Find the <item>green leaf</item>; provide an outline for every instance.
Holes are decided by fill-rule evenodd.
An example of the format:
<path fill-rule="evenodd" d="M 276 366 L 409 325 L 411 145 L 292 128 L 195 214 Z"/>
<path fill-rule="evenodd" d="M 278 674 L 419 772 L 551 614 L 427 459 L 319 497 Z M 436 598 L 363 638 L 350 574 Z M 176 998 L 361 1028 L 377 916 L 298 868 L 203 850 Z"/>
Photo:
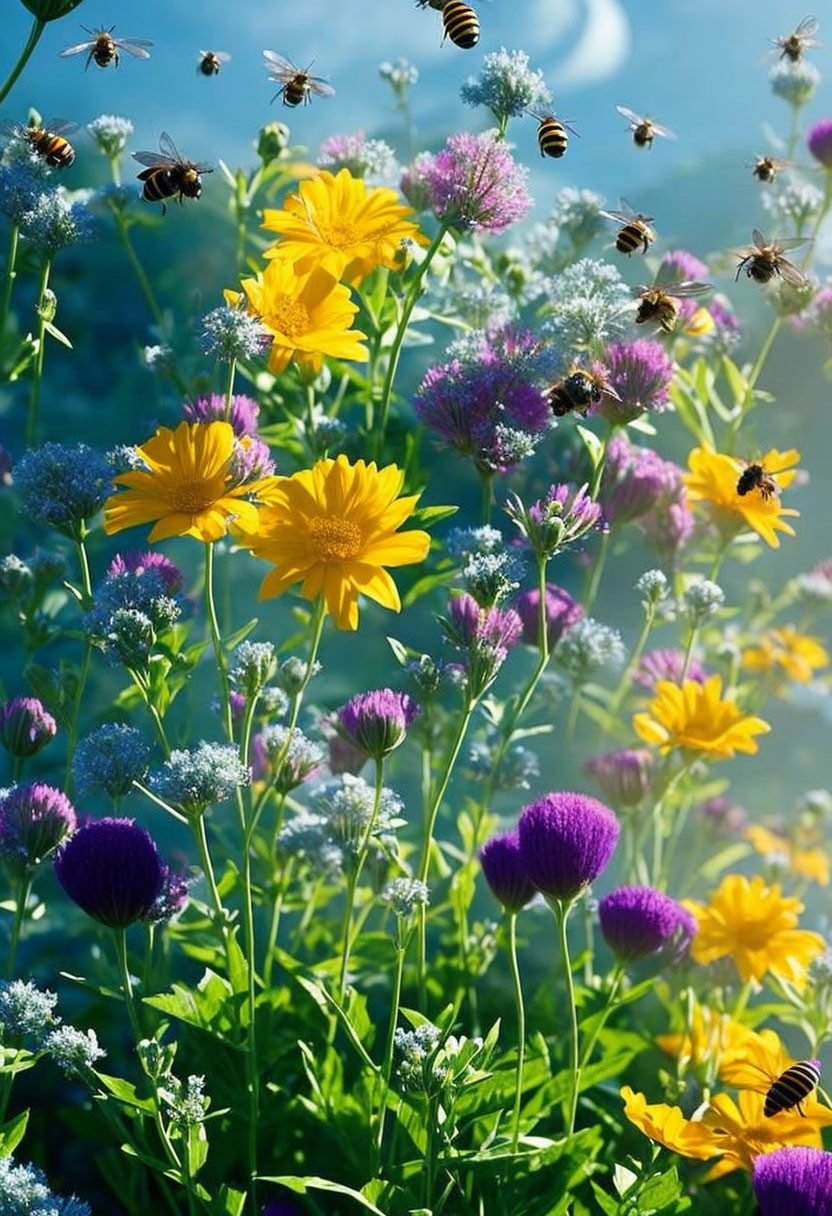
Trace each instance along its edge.
<path fill-rule="evenodd" d="M 648 1180 L 639 1195 L 639 1210 L 646 1212 L 658 1212 L 676 1203 L 681 1196 L 681 1185 L 676 1167 L 672 1166 L 665 1173 L 655 1176 Z"/>
<path fill-rule="evenodd" d="M 98 1073 L 98 1078 L 103 1088 L 121 1103 L 135 1109 L 152 1115 L 154 1111 L 153 1101 L 149 1098 L 140 1098 L 134 1085 L 120 1077 L 115 1077 L 104 1074 Z"/>
<path fill-rule="evenodd" d="M 259 622 L 259 618 L 252 618 L 249 621 L 223 640 L 223 646 L 227 651 L 231 651 L 252 632 Z"/>
<path fill-rule="evenodd" d="M 211 1208 L 212 1216 L 242 1216 L 246 1200 L 246 1193 L 238 1191 L 223 1184 Z"/>
<path fill-rule="evenodd" d="M 460 507 L 454 505 L 437 505 L 418 508 L 411 517 L 412 521 L 419 524 L 423 528 L 428 528 L 457 513 Z"/>
<path fill-rule="evenodd" d="M 387 1216 L 362 1193 L 344 1185 L 322 1178 L 314 1176 L 273 1176 L 260 1178 L 265 1182 L 270 1182 L 287 1188 L 300 1195 L 305 1195 L 308 1190 L 319 1190 L 344 1195 L 355 1201 L 359 1206 L 377 1216 Z"/>
<path fill-rule="evenodd" d="M 26 1110 L 21 1112 L 12 1119 L 0 1126 L 0 1156 L 10 1156 L 22 1139 L 26 1131 L 30 1111 Z"/>
<path fill-rule="evenodd" d="M 581 437 L 589 455 L 593 467 L 593 471 L 597 469 L 604 455 L 605 446 L 601 439 L 592 431 L 580 425 L 576 425 L 576 429 Z"/>
<path fill-rule="evenodd" d="M 50 321 L 45 321 L 44 326 L 45 330 L 54 339 L 69 349 L 73 349 L 71 341 Z"/>
<path fill-rule="evenodd" d="M 748 388 L 748 382 L 734 362 L 729 357 L 724 356 L 722 362 L 722 369 L 733 397 L 735 405 L 740 406 L 745 399 Z"/>
<path fill-rule="evenodd" d="M 436 588 L 449 585 L 453 580 L 456 574 L 455 570 L 433 573 L 425 576 L 417 580 L 404 596 L 402 602 L 405 608 L 411 606 L 415 601 Z"/>
<path fill-rule="evenodd" d="M 597 1182 L 593 1181 L 591 1183 L 597 1201 L 605 1216 L 618 1216 L 619 1212 L 619 1205 Z"/>
<path fill-rule="evenodd" d="M 413 653 L 403 643 L 388 635 L 386 639 L 399 666 L 406 666 Z"/>

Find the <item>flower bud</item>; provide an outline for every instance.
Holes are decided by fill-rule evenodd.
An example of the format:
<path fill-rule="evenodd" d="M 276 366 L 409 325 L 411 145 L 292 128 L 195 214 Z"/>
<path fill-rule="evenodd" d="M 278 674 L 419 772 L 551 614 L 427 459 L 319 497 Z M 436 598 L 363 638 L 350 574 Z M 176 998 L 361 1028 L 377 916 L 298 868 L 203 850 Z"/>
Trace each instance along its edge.
<path fill-rule="evenodd" d="M 56 735 L 57 727 L 55 720 L 44 708 L 41 702 L 35 698 L 15 698 L 0 706 L 0 741 L 9 754 L 18 758 L 26 758 L 41 750 Z"/>

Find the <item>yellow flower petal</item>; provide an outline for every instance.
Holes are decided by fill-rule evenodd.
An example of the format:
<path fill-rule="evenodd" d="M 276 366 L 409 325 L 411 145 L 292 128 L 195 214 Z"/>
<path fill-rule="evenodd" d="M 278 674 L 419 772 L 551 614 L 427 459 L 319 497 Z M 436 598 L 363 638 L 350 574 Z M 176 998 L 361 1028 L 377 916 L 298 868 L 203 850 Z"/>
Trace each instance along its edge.
<path fill-rule="evenodd" d="M 705 509 L 726 537 L 746 526 L 754 530 L 773 548 L 779 547 L 778 532 L 789 535 L 796 534 L 784 518 L 799 516 L 798 510 L 782 507 L 778 493 L 766 496 L 757 488 L 742 496 L 737 493 L 737 484 L 746 464 L 726 454 L 718 453 L 707 447 L 691 450 L 688 460 L 689 473 L 684 477 L 689 499 L 694 509 Z M 799 462 L 800 454 L 795 448 L 784 452 L 772 449 L 759 461 L 781 490 L 787 488 L 794 479 L 795 471 L 791 466 Z"/>
<path fill-rule="evenodd" d="M 633 719 L 634 730 L 644 741 L 657 746 L 663 754 L 675 749 L 698 752 L 714 760 L 731 758 L 738 752 L 753 754 L 758 750 L 753 736 L 770 730 L 769 724 L 757 717 L 743 715 L 732 698 L 722 698 L 722 684 L 720 676 L 712 676 L 702 684 L 688 679 L 681 688 L 671 681 L 661 680 L 655 685 L 654 698 L 649 704 L 646 711 L 636 714 Z"/>

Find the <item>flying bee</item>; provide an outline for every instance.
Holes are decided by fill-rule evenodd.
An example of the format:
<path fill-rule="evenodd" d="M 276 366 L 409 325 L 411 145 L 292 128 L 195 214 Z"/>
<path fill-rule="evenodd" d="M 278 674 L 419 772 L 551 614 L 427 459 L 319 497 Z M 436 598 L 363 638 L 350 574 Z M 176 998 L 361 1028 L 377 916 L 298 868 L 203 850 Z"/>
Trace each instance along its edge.
<path fill-rule="evenodd" d="M 551 114 L 540 115 L 532 111 L 527 112 L 538 121 L 537 141 L 542 157 L 548 156 L 557 159 L 561 158 L 567 150 L 569 137 L 567 131 L 579 137 L 578 132 L 570 125 Z"/>
<path fill-rule="evenodd" d="M 592 405 L 600 403 L 604 395 L 620 401 L 620 396 L 609 381 L 604 370 L 589 371 L 577 366 L 572 368 L 568 375 L 554 382 L 545 393 L 554 417 L 561 418 L 572 412 L 577 412 L 584 416 Z"/>
<path fill-rule="evenodd" d="M 805 275 L 793 263 L 783 256 L 784 250 L 791 250 L 807 243 L 808 238 L 794 238 L 768 243 L 760 230 L 755 228 L 752 234 L 753 246 L 735 252 L 740 256 L 735 281 L 743 269 L 748 277 L 761 284 L 769 283 L 773 277 L 780 276 L 787 282 L 795 286 L 802 286 L 805 281 Z"/>
<path fill-rule="evenodd" d="M 622 199 L 622 211 L 601 210 L 599 214 L 621 225 L 615 241 L 615 246 L 618 251 L 629 256 L 640 248 L 646 253 L 654 239 L 654 234 L 649 225 L 653 222 L 653 218 L 634 211 L 627 201 Z"/>
<path fill-rule="evenodd" d="M 431 7 L 441 12 L 443 25 L 443 43 L 446 37 L 455 45 L 462 49 L 471 49 L 478 43 L 480 36 L 480 22 L 476 11 L 464 0 L 417 0 L 417 7 Z"/>
<path fill-rule="evenodd" d="M 779 59 L 787 58 L 793 62 L 799 61 L 802 57 L 805 50 L 810 48 L 814 49 L 823 46 L 812 36 L 818 31 L 819 21 L 813 16 L 806 16 L 792 33 L 772 40 L 772 45 L 780 50 Z"/>
<path fill-rule="evenodd" d="M 166 213 L 165 200 L 178 196 L 177 201 L 181 204 L 186 197 L 198 200 L 202 191 L 201 175 L 214 171 L 210 165 L 194 162 L 181 156 L 169 134 L 164 131 L 160 137 L 160 154 L 149 152 L 133 152 L 133 158 L 141 164 L 147 166 L 137 177 L 143 184 L 142 198 L 149 202 L 162 201 L 162 213 Z"/>
<path fill-rule="evenodd" d="M 762 183 L 769 184 L 774 182 L 779 172 L 794 165 L 793 161 L 784 160 L 770 155 L 763 155 L 756 158 L 752 168 L 752 175 Z"/>
<path fill-rule="evenodd" d="M 673 281 L 673 268 L 664 264 L 660 268 L 652 285 L 640 288 L 637 294 L 639 303 L 635 318 L 636 324 L 656 323 L 661 331 L 668 334 L 673 332 L 679 317 L 679 301 L 701 295 L 710 290 L 709 284 L 692 280 Z"/>
<path fill-rule="evenodd" d="M 199 50 L 199 62 L 197 66 L 197 72 L 207 77 L 219 74 L 222 64 L 227 63 L 231 57 L 228 53 L 220 51 Z"/>
<path fill-rule="evenodd" d="M 740 475 L 736 487 L 737 494 L 743 498 L 754 490 L 759 490 L 762 499 L 767 501 L 778 494 L 779 488 L 775 480 L 766 470 L 763 462 L 749 462 Z"/>
<path fill-rule="evenodd" d="M 795 1062 L 774 1080 L 765 1097 L 764 1116 L 769 1118 L 797 1106 L 798 1113 L 805 1117 L 805 1113 L 802 1108 L 802 1103 L 819 1084 L 821 1075 L 821 1064 L 819 1060 L 814 1059 Z"/>
<path fill-rule="evenodd" d="M 677 138 L 675 134 L 669 129 L 655 122 L 648 117 L 642 117 L 627 107 L 617 104 L 616 111 L 629 122 L 634 144 L 639 147 L 651 147 L 655 136 L 673 139 Z"/>
<path fill-rule="evenodd" d="M 87 53 L 85 72 L 93 59 L 100 68 L 105 68 L 112 63 L 118 68 L 120 62 L 119 51 L 124 51 L 137 58 L 148 59 L 150 54 L 146 49 L 154 44 L 149 40 L 133 38 L 127 39 L 115 38 L 111 35 L 115 26 L 91 30 L 87 27 L 81 26 L 91 37 L 87 40 L 58 52 L 62 58 Z"/>
<path fill-rule="evenodd" d="M 289 60 L 273 51 L 265 50 L 263 53 L 264 63 L 271 81 L 278 83 L 282 86 L 271 100 L 281 97 L 285 106 L 295 107 L 301 104 L 308 104 L 312 94 L 327 97 L 334 95 L 335 90 L 322 78 L 310 75 L 311 61 L 304 70 L 299 69 Z"/>
<path fill-rule="evenodd" d="M 78 128 L 76 123 L 54 118 L 44 123 L 25 126 L 18 124 L 11 124 L 3 128 L 6 133 L 20 140 L 26 140 L 34 151 L 51 167 L 61 169 L 70 167 L 75 159 L 75 150 L 65 136 Z"/>

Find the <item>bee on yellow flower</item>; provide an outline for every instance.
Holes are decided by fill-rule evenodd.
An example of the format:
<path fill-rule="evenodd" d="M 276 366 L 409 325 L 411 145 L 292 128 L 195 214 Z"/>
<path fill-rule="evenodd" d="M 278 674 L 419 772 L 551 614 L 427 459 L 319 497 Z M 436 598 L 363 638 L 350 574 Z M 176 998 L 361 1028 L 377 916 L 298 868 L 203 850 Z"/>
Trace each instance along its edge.
<path fill-rule="evenodd" d="M 829 654 L 818 638 L 800 632 L 791 624 L 770 629 L 755 644 L 743 651 L 742 662 L 745 670 L 756 673 L 771 673 L 776 676 L 783 676 L 796 683 L 806 684 L 811 681 L 815 672 L 828 666 L 830 661 Z"/>
<path fill-rule="evenodd" d="M 703 758 L 719 760 L 732 758 L 738 752 L 753 754 L 757 752 L 758 746 L 753 736 L 770 731 L 769 724 L 757 717 L 744 715 L 732 697 L 723 698 L 721 676 L 711 676 L 701 684 L 694 680 L 686 680 L 682 686 L 667 680 L 657 681 L 654 698 L 649 702 L 645 711 L 634 715 L 633 727 L 641 739 L 658 747 L 663 755 L 674 749 L 702 754 Z"/>
<path fill-rule="evenodd" d="M 689 472 L 685 478 L 689 501 L 694 509 L 706 510 L 725 538 L 733 536 L 744 527 L 752 528 L 770 547 L 779 548 L 779 534 L 796 535 L 786 518 L 799 516 L 798 510 L 781 506 L 778 492 L 791 486 L 796 474 L 795 466 L 801 457 L 796 448 L 782 452 L 772 448 L 758 462 L 765 470 L 766 476 L 774 485 L 777 492 L 763 493 L 758 487 L 740 495 L 738 484 L 747 466 L 744 462 L 726 454 L 718 453 L 707 447 L 691 450 L 688 460 Z"/>

